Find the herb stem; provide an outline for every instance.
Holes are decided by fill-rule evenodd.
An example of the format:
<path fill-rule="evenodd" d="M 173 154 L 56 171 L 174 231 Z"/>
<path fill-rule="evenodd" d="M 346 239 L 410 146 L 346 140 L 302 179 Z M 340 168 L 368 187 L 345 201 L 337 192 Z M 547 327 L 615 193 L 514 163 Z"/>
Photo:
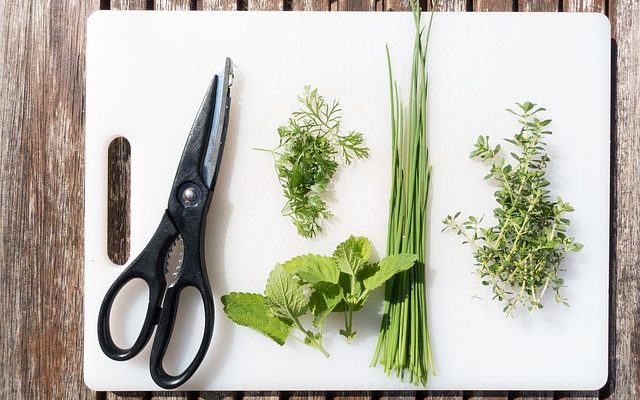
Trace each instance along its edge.
<path fill-rule="evenodd" d="M 304 328 L 304 327 L 301 323 L 298 318 L 292 318 L 297 328 L 304 334 L 306 339 L 302 342 L 320 351 L 324 355 L 328 358 L 330 355 L 323 347 L 321 339 L 317 339 L 315 335 L 310 331 Z"/>

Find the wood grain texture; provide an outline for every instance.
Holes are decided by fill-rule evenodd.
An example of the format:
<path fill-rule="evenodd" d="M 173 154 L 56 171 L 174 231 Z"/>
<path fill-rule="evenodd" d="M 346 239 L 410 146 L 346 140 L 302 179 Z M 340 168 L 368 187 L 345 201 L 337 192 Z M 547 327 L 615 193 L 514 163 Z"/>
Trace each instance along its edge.
<path fill-rule="evenodd" d="M 605 12 L 605 0 L 563 0 L 563 11 L 568 12 Z"/>
<path fill-rule="evenodd" d="M 459 12 L 466 11 L 467 5 L 467 0 L 448 0 L 446 1 L 440 1 L 437 6 L 437 11 L 442 11 Z"/>
<path fill-rule="evenodd" d="M 197 392 L 175 391 L 155 391 L 150 393 L 149 400 L 182 400 L 197 399 L 198 394 Z"/>
<path fill-rule="evenodd" d="M 416 400 L 463 400 L 463 393 L 459 391 L 428 391 L 423 395 L 421 395 L 420 392 L 416 395 Z"/>
<path fill-rule="evenodd" d="M 338 4 L 338 11 L 376 11 L 376 0 L 337 0 Z"/>
<path fill-rule="evenodd" d="M 340 391 L 336 392 L 333 400 L 374 400 L 374 391 Z"/>
<path fill-rule="evenodd" d="M 618 0 L 608 0 L 608 9 L 605 10 L 610 21 L 612 38 L 617 40 L 617 29 L 618 25 L 617 20 L 618 9 L 617 4 Z M 614 107 L 618 104 L 614 103 Z"/>
<path fill-rule="evenodd" d="M 105 396 L 105 400 L 149 400 L 151 395 L 150 393 L 146 392 L 107 392 Z M 100 400 L 99 398 L 96 400 Z"/>
<path fill-rule="evenodd" d="M 513 0 L 473 0 L 473 11 L 479 11 L 481 12 L 490 11 L 494 12 L 499 11 L 512 11 L 514 8 L 514 4 Z"/>
<path fill-rule="evenodd" d="M 560 0 L 518 0 L 518 11 L 529 12 L 556 12 L 560 10 Z"/>
<path fill-rule="evenodd" d="M 289 394 L 288 400 L 327 400 L 330 398 L 327 392 L 309 391 L 294 391 Z"/>
<path fill-rule="evenodd" d="M 178 11 L 185 10 L 196 9 L 196 2 L 192 0 L 154 0 L 154 9 L 164 11 L 170 10 L 174 10 Z"/>
<path fill-rule="evenodd" d="M 330 11 L 330 0 L 291 0 L 291 6 L 293 11 Z"/>
<path fill-rule="evenodd" d="M 147 7 L 148 0 L 111 0 L 110 7 L 111 10 L 145 10 Z"/>
<path fill-rule="evenodd" d="M 248 0 L 248 11 L 282 11 L 284 8 L 284 0 Z"/>
<path fill-rule="evenodd" d="M 380 400 L 415 400 L 417 397 L 415 391 L 384 391 L 380 393 Z"/>
<path fill-rule="evenodd" d="M 637 249 L 640 244 L 640 230 L 638 226 L 640 219 L 640 160 L 639 154 L 640 148 L 640 3 L 636 0 L 619 0 L 614 3 L 615 35 L 617 39 L 616 71 L 616 107 L 614 115 L 615 129 L 612 140 L 614 149 L 612 230 L 611 234 L 613 279 L 611 292 L 614 300 L 612 307 L 615 329 L 612 333 L 613 353 L 613 364 L 610 373 L 609 387 L 604 392 L 610 400 L 640 399 L 640 254 Z"/>
<path fill-rule="evenodd" d="M 235 400 L 239 397 L 233 392 L 200 392 L 198 396 L 196 398 L 200 400 Z"/>
<path fill-rule="evenodd" d="M 411 8 L 409 0 L 385 0 L 384 4 L 384 9 L 387 11 L 407 11 L 411 10 Z"/>
<path fill-rule="evenodd" d="M 111 142 L 108 148 L 108 180 L 107 185 L 108 189 L 107 200 L 107 253 L 112 262 L 119 265 L 125 264 L 129 258 L 130 254 L 130 193 L 131 148 L 127 139 L 123 137 L 118 137 Z"/>
<path fill-rule="evenodd" d="M 554 393 L 551 391 L 509 391 L 509 400 L 554 400 Z"/>
<path fill-rule="evenodd" d="M 577 391 L 575 392 L 555 392 L 554 400 L 599 400 L 599 395 L 598 391 Z"/>
<path fill-rule="evenodd" d="M 280 400 L 280 393 L 275 391 L 262 392 L 254 391 L 246 391 L 241 398 L 241 400 Z"/>
<path fill-rule="evenodd" d="M 0 299 L 6 319 L 1 340 L 3 362 L 1 398 L 92 398 L 81 379 L 82 241 L 83 141 L 84 29 L 86 16 L 99 6 L 100 0 L 68 1 L 0 1 L 0 49 L 3 58 L 0 64 L 0 190 L 2 251 L 0 261 L 6 268 Z M 600 393 L 603 399 L 640 399 L 640 328 L 638 318 L 640 311 L 640 284 L 637 270 L 640 266 L 638 223 L 640 219 L 640 100 L 640 25 L 640 6 L 636 0 L 562 0 L 563 11 L 605 11 L 608 3 L 613 32 L 618 41 L 617 76 L 613 163 L 612 231 L 613 321 L 612 377 L 608 387 Z M 301 10 L 338 9 L 338 2 L 326 0 L 291 0 L 291 9 Z M 512 10 L 512 0 L 473 0 L 474 10 Z M 213 10 L 237 8 L 238 1 L 218 0 L 201 0 L 199 8 Z M 98 393 L 97 399 L 150 399 L 151 393 Z M 111 9 L 144 9 L 149 2 L 142 0 L 111 0 Z M 158 9 L 191 9 L 196 2 L 155 0 Z M 388 0 L 375 2 L 376 8 L 409 9 L 407 0 Z M 189 393 L 190 398 L 232 400 L 233 394 L 210 393 Z M 594 399 L 594 392 L 556 393 L 556 398 Z M 249 400 L 279 400 L 280 394 L 255 393 L 244 396 Z M 531 0 L 518 5 L 521 11 L 551 7 Z M 379 396 L 346 393 L 342 399 L 370 398 Z M 254 9 L 274 6 L 272 1 L 255 1 Z M 404 393 L 395 393 L 384 400 L 402 400 Z M 156 397 L 163 396 L 185 399 L 174 394 L 156 393 Z M 482 399 L 496 397 L 496 393 L 480 393 Z M 315 392 L 308 394 L 316 400 L 324 399 Z M 307 394 L 298 394 L 296 400 L 302 400 Z M 449 394 L 432 393 L 428 396 L 444 396 Z"/>
<path fill-rule="evenodd" d="M 504 391 L 474 391 L 469 393 L 468 397 L 465 397 L 465 399 L 470 400 L 508 400 L 508 392 Z"/>
<path fill-rule="evenodd" d="M 0 1 L 0 179 L 0 265 L 4 266 L 0 294 L 0 309 L 3 319 L 0 347 L 2 366 L 0 370 L 0 399 L 89 399 L 93 394 L 83 385 L 82 372 L 83 202 L 83 160 L 84 36 L 85 18 L 100 5 L 97 1 Z"/>
<path fill-rule="evenodd" d="M 0 2 L 0 133 L 0 234 L 2 241 L 0 256 L 2 289 L 0 293 L 0 309 L 4 318 L 0 346 L 2 360 L 0 398 L 11 399 L 15 398 L 86 399 L 93 395 L 82 383 L 82 353 L 83 189 L 83 161 L 84 26 L 87 16 L 100 5 L 96 1 L 70 2 L 30 0 Z"/>
<path fill-rule="evenodd" d="M 232 11 L 237 10 L 238 2 L 237 0 L 203 0 L 198 3 L 197 8 L 201 10 L 220 11 Z"/>

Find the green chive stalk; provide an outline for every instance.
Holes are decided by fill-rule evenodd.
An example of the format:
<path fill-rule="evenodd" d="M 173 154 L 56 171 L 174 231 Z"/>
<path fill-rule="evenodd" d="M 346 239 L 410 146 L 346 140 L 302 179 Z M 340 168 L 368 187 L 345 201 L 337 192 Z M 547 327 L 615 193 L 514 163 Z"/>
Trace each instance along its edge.
<path fill-rule="evenodd" d="M 386 283 L 383 316 L 377 344 L 371 366 L 382 365 L 388 376 L 393 371 L 402 381 L 407 374 L 410 383 L 426 385 L 429 373 L 436 374 L 429 340 L 425 286 L 425 272 L 427 209 L 431 173 L 427 139 L 427 109 L 428 77 L 426 71 L 426 56 L 433 14 L 431 12 L 426 36 L 421 27 L 421 11 L 416 1 L 412 0 L 412 9 L 415 26 L 415 34 L 410 85 L 409 104 L 406 117 L 396 80 L 394 82 L 388 46 L 386 50 L 388 66 L 391 113 L 392 167 L 392 180 L 388 229 L 387 254 L 410 253 L 418 255 L 418 260 L 414 267 L 393 277 Z"/>

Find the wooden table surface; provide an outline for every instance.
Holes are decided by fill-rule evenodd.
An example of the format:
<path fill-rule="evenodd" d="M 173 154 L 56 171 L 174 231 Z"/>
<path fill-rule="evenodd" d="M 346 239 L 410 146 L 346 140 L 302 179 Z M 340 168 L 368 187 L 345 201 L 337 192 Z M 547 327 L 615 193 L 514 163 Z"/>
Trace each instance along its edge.
<path fill-rule="evenodd" d="M 307 400 L 375 400 L 379 399 L 408 400 L 421 398 L 461 400 L 554 399 L 640 399 L 640 274 L 635 269 L 640 266 L 640 92 L 640 0 L 440 0 L 442 10 L 475 12 L 488 11 L 530 12 L 541 11 L 570 12 L 592 11 L 608 14 L 612 25 L 612 130 L 611 245 L 611 303 L 609 382 L 600 391 L 590 392 L 368 392 L 211 392 L 94 393 L 85 387 L 82 380 L 83 294 L 84 88 L 85 26 L 88 15 L 97 9 L 210 10 L 314 10 L 337 11 L 360 10 L 377 11 L 404 10 L 409 7 L 406 0 L 0 0 L 0 168 L 0 235 L 2 239 L 0 266 L 4 268 L 0 285 L 0 309 L 4 319 L 0 329 L 2 398 L 35 399 L 138 399 L 167 398 L 178 399 Z M 572 74 L 560 69 L 557 74 Z"/>

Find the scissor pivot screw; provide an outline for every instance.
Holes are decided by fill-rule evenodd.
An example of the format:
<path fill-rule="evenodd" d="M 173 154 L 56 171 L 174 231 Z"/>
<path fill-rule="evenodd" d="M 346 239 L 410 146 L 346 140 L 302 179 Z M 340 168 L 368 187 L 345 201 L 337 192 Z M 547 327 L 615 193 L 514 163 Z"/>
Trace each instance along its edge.
<path fill-rule="evenodd" d="M 186 183 L 182 185 L 180 192 L 180 196 L 179 198 L 182 205 L 186 208 L 193 207 L 197 206 L 201 198 L 201 193 L 199 188 L 195 184 L 191 183 Z"/>

